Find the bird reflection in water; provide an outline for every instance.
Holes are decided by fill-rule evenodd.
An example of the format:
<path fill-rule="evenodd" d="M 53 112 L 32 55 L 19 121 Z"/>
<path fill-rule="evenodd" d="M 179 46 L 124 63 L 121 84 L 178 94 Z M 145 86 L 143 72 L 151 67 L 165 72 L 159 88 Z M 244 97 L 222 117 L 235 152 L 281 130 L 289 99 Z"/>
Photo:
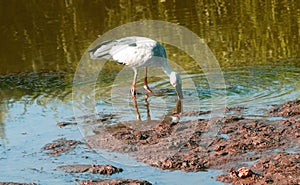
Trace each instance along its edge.
<path fill-rule="evenodd" d="M 179 121 L 179 117 L 182 112 L 183 107 L 181 98 L 180 100 L 179 98 L 176 103 L 176 107 L 170 112 L 166 115 L 165 116 L 164 120 L 169 119 L 166 121 L 177 122 Z M 146 112 L 147 120 L 151 120 L 150 109 L 150 101 L 149 103 L 148 99 L 150 95 L 149 93 L 148 93 L 144 95 L 144 105 L 146 108 Z M 133 100 L 133 104 L 135 111 L 135 112 L 137 116 L 137 120 L 141 120 L 141 115 L 139 111 L 138 104 L 136 99 L 134 96 Z M 152 92 L 151 94 L 156 94 Z"/>

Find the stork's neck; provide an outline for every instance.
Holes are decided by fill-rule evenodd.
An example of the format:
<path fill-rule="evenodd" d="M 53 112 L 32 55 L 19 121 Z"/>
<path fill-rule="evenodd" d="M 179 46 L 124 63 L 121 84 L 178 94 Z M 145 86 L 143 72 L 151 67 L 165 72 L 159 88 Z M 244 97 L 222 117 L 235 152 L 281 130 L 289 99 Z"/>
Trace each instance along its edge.
<path fill-rule="evenodd" d="M 163 69 L 166 75 L 167 74 L 169 77 L 172 71 L 173 73 L 173 71 L 168 64 L 169 63 L 164 63 L 163 68 Z"/>

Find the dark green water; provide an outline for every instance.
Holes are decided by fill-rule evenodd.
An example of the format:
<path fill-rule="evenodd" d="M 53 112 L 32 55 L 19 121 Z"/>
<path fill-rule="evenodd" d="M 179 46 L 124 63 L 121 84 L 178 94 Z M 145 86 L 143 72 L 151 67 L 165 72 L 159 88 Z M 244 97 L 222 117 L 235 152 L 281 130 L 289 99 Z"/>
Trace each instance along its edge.
<path fill-rule="evenodd" d="M 132 21 L 149 20 L 164 20 L 184 26 L 196 33 L 199 37 L 203 38 L 216 56 L 222 67 L 237 67 L 242 65 L 265 64 L 273 64 L 279 61 L 300 65 L 297 61 L 299 57 L 300 17 L 300 5 L 296 0 L 286 1 L 225 1 L 154 1 L 111 1 L 97 0 L 87 1 L 79 0 L 75 1 L 71 0 L 62 1 L 58 0 L 44 2 L 31 0 L 13 1 L 1 0 L 0 20 L 1 24 L 0 35 L 2 46 L 0 50 L 1 69 L 0 74 L 29 71 L 56 71 L 60 70 L 67 71 L 72 74 L 75 70 L 82 54 L 96 37 L 114 28 Z M 167 50 L 170 58 L 174 61 L 172 50 Z M 188 60 L 184 60 L 185 66 L 189 66 Z"/>
<path fill-rule="evenodd" d="M 264 117 L 263 110 L 274 104 L 300 98 L 300 4 L 297 0 L 283 1 L 279 0 L 255 1 L 223 1 L 219 0 L 213 1 L 185 1 L 173 0 L 143 1 L 69 0 L 40 1 L 36 0 L 0 0 L 0 38 L 2 46 L 0 48 L 0 145 L 1 150 L 0 159 L 0 164 L 9 168 L 4 171 L 0 169 L 1 174 L 0 181 L 13 181 L 40 182 L 44 184 L 53 184 L 52 178 L 61 184 L 72 184 L 73 177 L 57 172 L 53 172 L 53 167 L 47 169 L 46 164 L 53 161 L 45 159 L 39 150 L 43 145 L 62 135 L 70 137 L 82 137 L 77 129 L 71 128 L 60 130 L 56 129 L 55 123 L 72 115 L 72 85 L 74 75 L 82 55 L 96 38 L 117 27 L 130 22 L 146 20 L 163 20 L 183 26 L 192 31 L 205 41 L 215 56 L 225 79 L 226 91 L 216 90 L 213 97 L 201 68 L 195 65 L 195 61 L 184 52 L 175 47 L 164 43 L 170 60 L 175 62 L 184 70 L 183 79 L 192 79 L 194 88 L 185 87 L 184 92 L 187 97 L 197 97 L 198 102 L 189 104 L 192 108 L 201 105 L 200 109 L 205 110 L 212 107 L 210 103 L 227 100 L 227 106 L 245 106 L 250 108 L 244 113 L 250 117 Z M 130 99 L 123 100 L 122 96 L 111 97 L 111 91 L 115 89 L 113 85 L 123 67 L 112 63 L 107 63 L 99 76 L 95 89 L 98 110 L 106 112 L 116 111 L 122 115 L 127 115 L 126 120 L 135 118 L 134 111 L 129 114 L 125 110 Z M 150 99 L 153 118 L 159 117 L 173 108 L 165 104 L 163 111 L 159 102 L 168 100 L 168 96 L 175 98 L 174 93 L 165 79 L 159 78 L 152 78 L 150 86 L 158 91 L 165 92 L 165 95 Z M 130 177 L 153 180 L 153 176 L 160 176 L 159 184 L 169 184 L 173 177 L 181 174 L 163 172 L 146 168 L 142 172 Z M 24 168 L 20 170 L 11 166 L 20 164 L 19 158 L 25 153 L 32 156 L 37 155 L 41 160 L 35 164 L 35 157 L 28 157 L 24 159 Z M 42 171 L 37 175 L 32 175 L 32 170 L 25 170 L 36 166 L 52 171 L 48 173 Z M 217 172 L 210 172 L 207 176 L 214 176 Z M 145 108 L 141 105 L 141 112 L 145 113 Z M 199 180 L 196 175 L 190 179 Z M 183 39 L 179 34 L 175 39 Z M 125 91 L 131 86 L 129 81 Z M 142 87 L 142 80 L 138 83 Z M 132 75 L 131 71 L 125 74 Z"/>

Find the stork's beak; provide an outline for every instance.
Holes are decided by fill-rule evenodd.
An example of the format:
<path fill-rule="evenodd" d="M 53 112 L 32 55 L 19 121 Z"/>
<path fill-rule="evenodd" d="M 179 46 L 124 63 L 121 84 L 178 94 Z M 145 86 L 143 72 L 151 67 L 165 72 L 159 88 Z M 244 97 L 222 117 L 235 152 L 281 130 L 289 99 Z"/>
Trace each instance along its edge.
<path fill-rule="evenodd" d="M 175 87 L 175 89 L 177 93 L 179 99 L 183 99 L 183 95 L 182 88 L 181 84 L 177 84 Z"/>

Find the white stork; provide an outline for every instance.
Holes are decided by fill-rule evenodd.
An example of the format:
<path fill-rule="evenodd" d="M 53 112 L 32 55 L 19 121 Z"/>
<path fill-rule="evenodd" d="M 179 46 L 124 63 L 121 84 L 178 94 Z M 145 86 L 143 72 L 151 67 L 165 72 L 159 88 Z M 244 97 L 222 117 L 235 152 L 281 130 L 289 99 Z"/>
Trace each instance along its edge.
<path fill-rule="evenodd" d="M 183 99 L 182 87 L 182 83 L 181 78 L 178 72 L 173 71 L 168 64 L 165 50 L 163 46 L 159 43 L 151 39 L 143 37 L 126 37 L 116 40 L 111 40 L 100 43 L 99 45 L 89 51 L 91 59 L 109 59 L 128 66 L 132 68 L 134 72 L 134 77 L 131 90 L 131 94 L 133 99 L 135 99 L 135 92 L 137 77 L 137 70 L 140 68 L 145 67 L 144 87 L 147 92 L 151 93 L 147 83 L 147 67 L 151 64 L 157 66 L 162 67 L 163 71 L 169 76 L 171 85 L 175 88 L 179 100 Z"/>

